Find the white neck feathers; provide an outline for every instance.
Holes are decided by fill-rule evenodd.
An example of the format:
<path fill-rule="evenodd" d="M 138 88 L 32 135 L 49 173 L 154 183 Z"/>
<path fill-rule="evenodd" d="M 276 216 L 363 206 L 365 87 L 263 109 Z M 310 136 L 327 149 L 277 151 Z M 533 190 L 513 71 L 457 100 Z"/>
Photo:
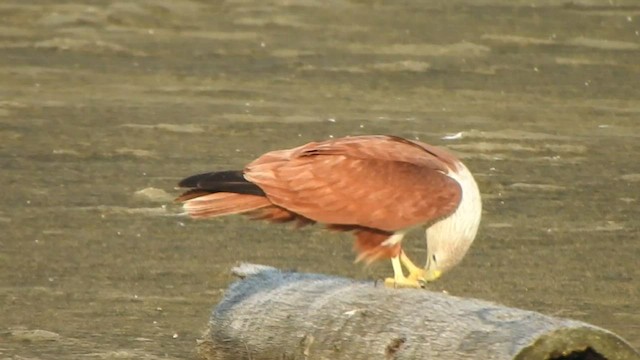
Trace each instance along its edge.
<path fill-rule="evenodd" d="M 462 194 L 460 204 L 453 214 L 429 227 L 426 232 L 427 237 L 428 255 L 430 259 L 433 254 L 438 254 L 437 264 L 436 266 L 444 272 L 459 263 L 466 253 L 475 238 L 480 222 L 482 209 L 480 193 L 477 185 L 472 175 L 466 167 L 461 162 L 457 162 L 456 166 L 447 175 L 457 181 L 461 188 Z"/>

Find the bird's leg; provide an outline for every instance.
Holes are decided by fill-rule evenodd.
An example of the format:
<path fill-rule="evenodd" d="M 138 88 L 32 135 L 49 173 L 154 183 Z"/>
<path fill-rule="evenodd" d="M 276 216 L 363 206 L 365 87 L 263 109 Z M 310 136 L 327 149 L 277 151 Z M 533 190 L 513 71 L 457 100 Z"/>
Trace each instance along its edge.
<path fill-rule="evenodd" d="M 402 249 L 399 256 L 400 261 L 409 272 L 409 279 L 418 281 L 422 282 L 426 282 L 425 279 L 425 270 L 417 266 L 411 261 Z"/>
<path fill-rule="evenodd" d="M 390 258 L 391 260 L 394 272 L 394 278 L 389 278 L 385 279 L 385 286 L 395 288 L 399 287 L 416 288 L 422 288 L 422 283 L 416 279 L 405 277 L 403 271 L 401 261 L 401 255 Z"/>

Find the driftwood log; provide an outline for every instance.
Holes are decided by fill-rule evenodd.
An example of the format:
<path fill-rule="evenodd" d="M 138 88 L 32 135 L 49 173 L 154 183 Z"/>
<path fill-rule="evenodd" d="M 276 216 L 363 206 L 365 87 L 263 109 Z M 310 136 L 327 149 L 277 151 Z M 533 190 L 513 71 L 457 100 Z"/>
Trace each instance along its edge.
<path fill-rule="evenodd" d="M 640 356 L 627 342 L 611 332 L 582 322 L 552 317 L 534 312 L 504 307 L 490 302 L 456 297 L 424 290 L 404 289 L 388 289 L 378 284 L 322 275 L 287 272 L 265 266 L 245 264 L 234 268 L 233 272 L 243 278 L 230 286 L 223 299 L 213 311 L 207 333 L 198 345 L 198 353 L 201 359 L 213 360 L 310 359 L 416 359 L 445 360 L 481 359 L 556 360 L 564 359 L 613 360 L 639 360 Z"/>

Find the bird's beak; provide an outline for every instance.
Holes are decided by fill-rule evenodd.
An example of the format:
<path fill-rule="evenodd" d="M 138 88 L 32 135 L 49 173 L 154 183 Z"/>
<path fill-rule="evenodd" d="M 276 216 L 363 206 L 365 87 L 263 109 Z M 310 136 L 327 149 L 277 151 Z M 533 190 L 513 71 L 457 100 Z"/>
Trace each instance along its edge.
<path fill-rule="evenodd" d="M 435 269 L 427 269 L 425 272 L 424 277 L 425 281 L 430 282 L 437 280 L 442 274 L 442 271 Z"/>

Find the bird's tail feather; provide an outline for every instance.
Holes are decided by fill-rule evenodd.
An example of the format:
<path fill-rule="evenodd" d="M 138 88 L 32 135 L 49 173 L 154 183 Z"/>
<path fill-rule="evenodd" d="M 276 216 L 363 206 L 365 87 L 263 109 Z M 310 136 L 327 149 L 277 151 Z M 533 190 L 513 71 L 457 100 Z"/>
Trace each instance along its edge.
<path fill-rule="evenodd" d="M 184 210 L 193 218 L 207 218 L 227 215 L 247 213 L 273 205 L 265 196 L 264 192 L 256 185 L 245 179 L 242 171 L 220 171 L 199 174 L 188 177 L 180 181 L 178 187 L 189 188 L 175 200 L 183 203 Z"/>
<path fill-rule="evenodd" d="M 189 191 L 177 199 L 184 202 L 183 208 L 192 218 L 207 218 L 227 215 L 247 213 L 271 206 L 272 204 L 267 198 L 263 196 L 223 192 L 210 193 L 199 193 Z"/>
<path fill-rule="evenodd" d="M 283 223 L 295 221 L 297 226 L 302 226 L 314 223 L 312 220 L 273 204 L 259 186 L 245 179 L 242 171 L 221 171 L 194 175 L 181 180 L 178 185 L 179 187 L 190 188 L 178 197 L 176 201 L 183 202 L 185 211 L 193 218 L 208 218 L 226 215 L 241 214 L 247 215 L 256 220 L 264 220 L 276 223 Z"/>

